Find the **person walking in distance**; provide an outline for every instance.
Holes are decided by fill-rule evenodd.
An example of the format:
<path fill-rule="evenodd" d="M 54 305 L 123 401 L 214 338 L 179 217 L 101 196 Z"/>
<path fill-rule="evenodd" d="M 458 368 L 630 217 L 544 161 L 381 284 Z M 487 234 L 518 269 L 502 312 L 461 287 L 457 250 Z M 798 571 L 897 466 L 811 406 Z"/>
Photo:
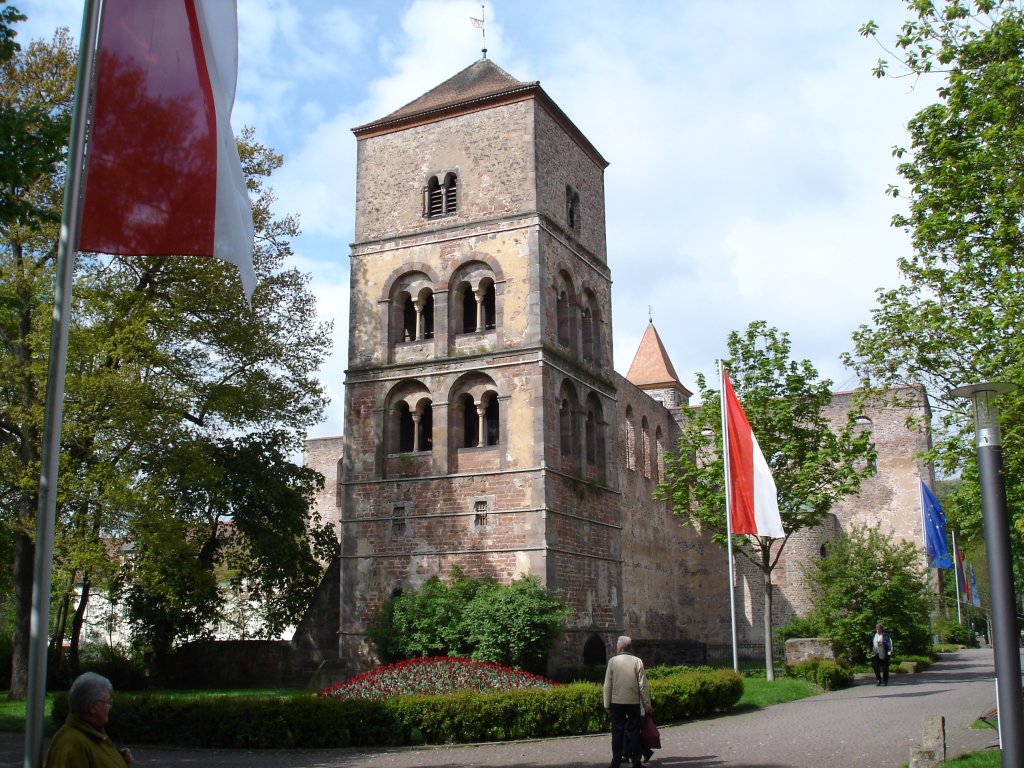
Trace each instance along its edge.
<path fill-rule="evenodd" d="M 888 633 L 884 631 L 883 625 L 879 623 L 872 638 L 871 649 L 872 653 L 871 660 L 872 666 L 876 679 L 876 686 L 888 686 L 890 659 L 892 653 L 892 640 Z"/>
<path fill-rule="evenodd" d="M 611 768 L 618 768 L 624 747 L 629 749 L 627 756 L 634 767 L 641 766 L 642 747 L 640 735 L 641 725 L 641 705 L 648 714 L 652 711 L 646 676 L 642 660 L 632 653 L 632 639 L 627 636 L 619 636 L 616 646 L 616 654 L 608 661 L 603 689 L 604 707 L 611 719 L 612 742 L 612 756 Z"/>

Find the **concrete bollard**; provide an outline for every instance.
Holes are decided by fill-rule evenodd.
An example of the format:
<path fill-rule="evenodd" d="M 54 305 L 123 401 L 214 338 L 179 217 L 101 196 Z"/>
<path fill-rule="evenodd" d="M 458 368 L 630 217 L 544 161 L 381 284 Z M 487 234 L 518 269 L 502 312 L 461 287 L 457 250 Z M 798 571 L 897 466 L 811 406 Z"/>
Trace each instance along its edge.
<path fill-rule="evenodd" d="M 909 768 L 935 768 L 946 760 L 945 720 L 943 716 L 925 716 L 924 721 L 923 734 L 921 747 L 911 748 Z"/>

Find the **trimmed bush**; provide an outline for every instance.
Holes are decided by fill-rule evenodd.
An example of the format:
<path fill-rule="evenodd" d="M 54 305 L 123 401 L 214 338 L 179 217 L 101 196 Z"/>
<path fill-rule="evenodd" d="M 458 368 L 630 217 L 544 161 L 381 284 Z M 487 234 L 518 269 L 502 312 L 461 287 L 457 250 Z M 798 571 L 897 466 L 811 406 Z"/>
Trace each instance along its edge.
<path fill-rule="evenodd" d="M 807 659 L 795 665 L 787 665 L 786 672 L 789 676 L 805 679 L 819 686 L 824 690 L 834 690 L 850 686 L 853 682 L 853 674 L 851 669 L 847 666 L 832 660 L 824 659 Z"/>

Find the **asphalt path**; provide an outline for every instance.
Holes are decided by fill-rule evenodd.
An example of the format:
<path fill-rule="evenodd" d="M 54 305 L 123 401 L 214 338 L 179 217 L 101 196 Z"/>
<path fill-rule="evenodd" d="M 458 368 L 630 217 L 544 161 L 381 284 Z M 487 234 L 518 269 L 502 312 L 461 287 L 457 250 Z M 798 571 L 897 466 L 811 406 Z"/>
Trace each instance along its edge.
<path fill-rule="evenodd" d="M 838 768 L 897 768 L 908 763 L 911 749 L 920 746 L 925 716 L 944 715 L 948 757 L 998 746 L 994 730 L 970 728 L 982 712 L 995 705 L 993 652 L 989 649 L 973 649 L 945 655 L 924 673 L 892 675 L 888 687 L 877 687 L 873 678 L 860 678 L 853 687 L 761 710 L 660 727 L 662 744 L 649 765 L 655 768 L 816 768 L 827 766 Z M 477 745 L 368 750 L 360 749 L 267 751 L 133 748 L 137 766 L 228 768 L 469 768 L 489 766 L 520 766 L 536 768 L 574 768 L 607 766 L 611 760 L 609 735 Z M 0 732 L 0 767 L 15 768 L 23 763 L 23 734 Z"/>

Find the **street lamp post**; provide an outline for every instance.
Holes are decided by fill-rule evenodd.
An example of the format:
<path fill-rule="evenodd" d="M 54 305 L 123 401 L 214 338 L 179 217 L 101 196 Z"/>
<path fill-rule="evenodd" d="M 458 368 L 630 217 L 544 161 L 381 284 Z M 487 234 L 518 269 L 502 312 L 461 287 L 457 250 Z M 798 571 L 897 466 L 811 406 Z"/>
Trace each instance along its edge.
<path fill-rule="evenodd" d="M 1022 696 L 1019 631 L 1016 616 L 1009 537 L 1009 527 L 1006 501 L 998 411 L 994 401 L 997 396 L 1017 389 L 1017 385 L 1009 383 L 982 383 L 956 388 L 949 393 L 953 396 L 971 398 L 973 405 L 985 543 L 987 552 L 993 632 L 992 639 L 996 670 L 998 719 L 1003 768 L 1019 768 L 1024 765 L 1024 710 Z"/>

